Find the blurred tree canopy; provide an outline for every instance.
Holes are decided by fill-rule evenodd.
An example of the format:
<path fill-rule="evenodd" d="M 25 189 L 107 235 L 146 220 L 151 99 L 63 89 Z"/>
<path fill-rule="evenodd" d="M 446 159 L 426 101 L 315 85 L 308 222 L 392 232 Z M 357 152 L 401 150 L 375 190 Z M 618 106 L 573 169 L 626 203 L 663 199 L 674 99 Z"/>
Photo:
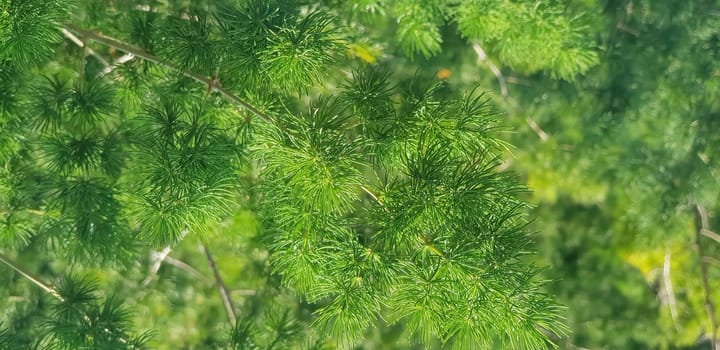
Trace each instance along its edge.
<path fill-rule="evenodd" d="M 718 349 L 720 275 L 720 1 L 622 0 L 446 0 L 200 1 L 0 0 L 0 282 L 0 349 L 46 348 L 269 349 L 428 349 Z"/>

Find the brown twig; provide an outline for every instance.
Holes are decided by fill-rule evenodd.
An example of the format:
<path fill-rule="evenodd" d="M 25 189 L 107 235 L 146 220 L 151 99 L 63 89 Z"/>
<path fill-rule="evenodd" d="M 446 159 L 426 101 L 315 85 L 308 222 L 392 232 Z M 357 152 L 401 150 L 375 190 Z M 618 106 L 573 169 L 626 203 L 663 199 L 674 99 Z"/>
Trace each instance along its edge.
<path fill-rule="evenodd" d="M 214 260 L 211 254 L 204 243 L 200 245 L 206 257 L 209 266 L 212 271 L 215 278 L 216 285 L 222 300 L 229 320 L 232 327 L 235 327 L 237 317 L 231 298 L 231 294 L 229 290 L 225 284 L 221 276 Z"/>
<path fill-rule="evenodd" d="M 207 86 L 209 91 L 221 93 L 220 94 L 225 98 L 234 104 L 246 110 L 269 123 L 272 123 L 272 119 L 267 115 L 249 103 L 243 100 L 222 86 L 218 80 L 189 71 L 179 66 L 159 57 L 146 52 L 142 49 L 108 36 L 95 32 L 86 30 L 78 27 L 72 24 L 66 24 L 65 26 L 68 31 L 74 32 L 83 37 L 114 48 L 134 55 L 147 61 L 173 69 L 198 82 Z"/>
<path fill-rule="evenodd" d="M 704 294 L 704 304 L 711 329 L 711 342 L 713 350 L 720 350 L 720 347 L 717 341 L 717 322 L 715 318 L 714 307 L 710 295 L 710 289 L 708 277 L 707 264 L 702 258 L 704 255 L 701 240 L 702 236 L 704 236 L 703 231 L 708 230 L 709 223 L 707 210 L 701 204 L 695 204 L 696 224 L 696 237 L 695 241 L 697 250 L 700 257 L 700 264 L 701 281 Z"/>
<path fill-rule="evenodd" d="M 64 299 L 55 288 L 51 287 L 48 283 L 43 282 L 40 278 L 25 270 L 19 265 L 15 263 L 7 256 L 1 253 L 0 254 L 0 261 L 21 275 L 34 284 L 39 287 L 46 292 L 52 295 L 62 302 Z"/>

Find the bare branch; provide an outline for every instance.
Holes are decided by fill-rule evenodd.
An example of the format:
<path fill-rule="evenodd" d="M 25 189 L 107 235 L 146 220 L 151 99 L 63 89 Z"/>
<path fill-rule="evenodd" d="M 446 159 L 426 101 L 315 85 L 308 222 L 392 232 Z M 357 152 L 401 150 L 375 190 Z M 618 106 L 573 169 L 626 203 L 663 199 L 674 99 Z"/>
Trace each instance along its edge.
<path fill-rule="evenodd" d="M 719 243 L 720 243 L 720 234 L 717 233 L 706 228 L 704 228 L 701 230 L 701 234 L 706 237 L 714 240 Z"/>
<path fill-rule="evenodd" d="M 618 24 L 617 22 L 616 28 L 620 30 L 630 34 L 636 37 L 638 37 L 640 34 L 638 30 L 631 28 L 625 25 L 624 23 L 620 22 Z"/>
<path fill-rule="evenodd" d="M 103 76 L 108 74 L 112 72 L 114 69 L 123 64 L 130 61 L 135 58 L 135 55 L 131 53 L 126 53 L 113 62 L 112 64 L 107 66 L 99 73 L 98 72 L 98 76 Z"/>
<path fill-rule="evenodd" d="M 371 197 L 382 207 L 384 207 L 384 205 L 375 194 L 366 187 L 365 186 L 361 186 L 361 189 Z"/>
<path fill-rule="evenodd" d="M 165 259 L 167 263 L 187 272 L 196 277 L 208 283 L 212 282 L 212 279 L 206 276 L 188 264 L 178 259 L 176 259 L 168 255 Z"/>
<path fill-rule="evenodd" d="M 105 66 L 110 66 L 110 63 L 102 56 L 92 49 L 86 46 L 86 44 L 71 32 L 64 28 L 60 28 L 60 30 L 63 34 L 67 38 L 78 46 L 84 49 L 91 55 L 94 57 Z"/>
<path fill-rule="evenodd" d="M 702 261 L 706 263 L 713 264 L 720 266 L 720 259 L 715 258 L 707 256 L 703 256 L 701 259 Z"/>
<path fill-rule="evenodd" d="M 62 302 L 64 299 L 55 288 L 51 287 L 48 283 L 43 282 L 40 278 L 25 270 L 19 265 L 15 263 L 7 256 L 1 253 L 0 254 L 0 261 L 21 275 L 34 284 L 39 287 L 46 292 L 52 295 Z"/>
<path fill-rule="evenodd" d="M 703 248 L 701 241 L 701 237 L 704 236 L 704 231 L 709 231 L 708 227 L 709 223 L 707 210 L 701 205 L 696 203 L 695 205 L 696 223 L 696 239 L 695 241 L 697 250 L 700 257 L 700 269 L 702 286 L 704 294 L 704 303 L 711 330 L 711 342 L 713 350 L 720 350 L 720 345 L 717 340 L 717 322 L 715 318 L 714 307 L 710 295 L 710 290 L 707 267 L 707 263 L 702 258 L 704 257 Z"/>
<path fill-rule="evenodd" d="M 162 263 L 168 256 L 171 250 L 171 246 L 169 245 L 159 252 L 154 252 L 156 251 L 151 252 L 151 259 L 154 261 L 149 274 L 143 282 L 142 286 L 147 286 L 155 275 L 156 275 L 160 268 Z M 189 231 L 188 229 L 184 229 L 181 233 L 179 237 L 178 242 L 182 240 L 188 233 Z"/>
<path fill-rule="evenodd" d="M 474 42 L 472 46 L 478 57 L 478 63 L 485 63 L 491 71 L 496 77 L 499 83 L 502 95 L 505 99 L 508 95 L 508 90 L 506 80 L 501 71 L 488 57 L 484 50 L 479 44 L 480 43 Z"/>
<path fill-rule="evenodd" d="M 478 57 L 478 64 L 485 63 L 491 71 L 496 77 L 499 83 L 502 97 L 507 98 L 509 94 L 509 91 L 507 87 L 507 80 L 504 76 L 499 68 L 488 57 L 486 53 L 479 43 L 473 42 L 472 46 Z M 528 124 L 543 142 L 547 141 L 549 138 L 548 134 L 539 126 L 537 122 L 530 117 L 527 117 L 526 120 Z"/>
<path fill-rule="evenodd" d="M 204 243 L 200 245 L 206 257 L 208 264 L 214 275 L 216 283 L 216 285 L 222 300 L 229 320 L 232 327 L 235 327 L 237 316 L 235 311 L 233 305 L 231 298 L 231 294 L 224 282 L 221 276 L 214 260 L 211 254 Z"/>
<path fill-rule="evenodd" d="M 678 333 L 680 330 L 680 326 L 677 320 L 677 309 L 675 296 L 672 283 L 670 274 L 671 272 L 671 253 L 669 248 L 666 248 L 663 267 L 663 282 L 665 293 L 670 310 L 672 320 L 676 330 Z"/>
<path fill-rule="evenodd" d="M 248 289 L 240 289 L 236 290 L 232 290 L 231 292 L 232 294 L 243 295 L 256 295 L 257 293 L 257 291 L 256 290 Z"/>
<path fill-rule="evenodd" d="M 531 128 L 538 136 L 541 140 L 542 142 L 546 142 L 549 138 L 549 135 L 538 125 L 536 121 L 529 117 L 526 117 L 526 121 Z"/>

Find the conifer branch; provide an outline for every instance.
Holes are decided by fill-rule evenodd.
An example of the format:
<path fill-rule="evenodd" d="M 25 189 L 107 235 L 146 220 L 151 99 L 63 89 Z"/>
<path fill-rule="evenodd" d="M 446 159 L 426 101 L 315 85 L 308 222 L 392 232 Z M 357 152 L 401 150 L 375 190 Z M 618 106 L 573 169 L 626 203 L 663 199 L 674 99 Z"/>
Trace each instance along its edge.
<path fill-rule="evenodd" d="M 0 254 L 0 261 L 15 271 L 46 292 L 52 295 L 61 301 L 64 301 L 64 299 L 55 288 L 51 287 L 48 283 L 43 282 L 40 278 L 27 271 L 19 265 L 15 263 L 7 256 L 1 253 Z"/>
<path fill-rule="evenodd" d="M 27 279 L 40 288 L 60 301 L 64 303 L 66 300 L 55 288 L 44 282 L 38 277 L 27 271 L 19 265 L 12 261 L 7 255 L 0 253 L 0 261 Z M 117 338 L 122 344 L 127 344 L 128 340 L 122 337 Z M 112 330 L 104 327 L 103 331 L 108 334 L 113 334 Z M 90 317 L 86 314 L 83 313 L 82 316 L 86 321 L 90 321 Z M 130 348 L 135 349 L 134 345 Z"/>
<path fill-rule="evenodd" d="M 706 262 L 701 258 L 704 256 L 703 249 L 701 242 L 701 238 L 703 235 L 703 231 L 708 229 L 709 224 L 707 211 L 701 204 L 695 203 L 696 219 L 696 236 L 695 243 L 700 257 L 700 263 L 701 281 L 704 294 L 704 304 L 711 329 L 711 342 L 713 350 L 720 350 L 720 347 L 717 340 L 717 322 L 715 318 L 714 305 L 710 296 L 710 289 Z"/>
<path fill-rule="evenodd" d="M 215 262 L 211 254 L 204 243 L 202 243 L 201 247 L 206 257 L 209 266 L 212 271 L 215 278 L 217 288 L 222 300 L 229 320 L 232 327 L 234 328 L 236 323 L 237 317 L 231 298 L 231 294 L 220 274 Z"/>
<path fill-rule="evenodd" d="M 157 56 L 151 54 L 142 49 L 108 36 L 81 28 L 69 23 L 66 26 L 67 30 L 74 32 L 85 38 L 114 48 L 134 55 L 147 61 L 173 69 L 194 80 L 207 86 L 209 91 L 219 93 L 225 98 L 234 104 L 248 111 L 258 117 L 269 123 L 273 123 L 272 118 L 262 112 L 257 108 L 237 96 L 222 86 L 217 78 L 211 78 L 192 72 Z"/>

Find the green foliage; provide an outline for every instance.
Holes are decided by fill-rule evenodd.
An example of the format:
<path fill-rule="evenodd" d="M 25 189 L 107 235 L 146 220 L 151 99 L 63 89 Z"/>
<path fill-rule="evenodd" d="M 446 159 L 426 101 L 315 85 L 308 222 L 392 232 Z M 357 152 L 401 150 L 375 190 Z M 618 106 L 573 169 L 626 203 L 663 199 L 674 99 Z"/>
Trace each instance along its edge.
<path fill-rule="evenodd" d="M 0 4 L 0 61 L 10 60 L 14 64 L 20 67 L 42 63 L 53 55 L 53 44 L 57 42 L 60 36 L 55 26 L 59 22 L 71 5 L 63 1 L 23 0 L 3 0 Z"/>
<path fill-rule="evenodd" d="M 522 2 L 499 0 L 495 1 L 474 0 L 461 2 L 457 9 L 457 23 L 462 35 L 471 40 L 487 44 L 496 52 L 500 61 L 514 69 L 530 73 L 548 68 L 554 77 L 571 80 L 599 63 L 597 54 L 592 47 L 592 42 L 587 40 L 587 26 L 581 17 L 572 17 L 561 3 L 552 1 Z"/>
<path fill-rule="evenodd" d="M 709 264 L 719 251 L 706 236 L 718 226 L 717 101 L 717 44 L 720 22 L 713 15 L 714 2 L 520 1 L 374 1 L 76 1 L 0 0 L 0 241 L 1 279 L 0 348 L 75 348 L 416 349 L 676 348 L 701 345 L 713 326 L 703 307 L 719 295 L 699 278 L 718 279 L 718 271 Z M 705 231 L 693 220 L 689 205 L 709 209 Z M 41 281 L 66 276 L 57 288 Z M 530 221 L 528 198 L 538 204 Z M 501 98 L 489 92 L 501 85 Z"/>
<path fill-rule="evenodd" d="M 122 306 L 118 299 L 111 297 L 99 300 L 95 293 L 97 286 L 89 281 L 70 276 L 61 282 L 57 291 L 60 300 L 52 305 L 48 326 L 51 337 L 47 348 L 56 349 L 70 349 L 91 348 L 114 349 L 143 349 L 150 338 L 150 333 L 134 335 L 128 332 L 130 314 Z"/>
<path fill-rule="evenodd" d="M 443 23 L 442 1 L 426 1 L 404 0 L 395 2 L 392 10 L 397 18 L 397 36 L 405 51 L 410 56 L 420 53 L 426 57 L 429 57 L 440 52 L 442 40 L 439 26 L 440 27 Z"/>
<path fill-rule="evenodd" d="M 167 244 L 178 240 L 184 230 L 201 230 L 207 221 L 220 219 L 227 210 L 237 178 L 235 174 L 236 154 L 231 140 L 212 121 L 212 111 L 200 103 L 186 107 L 162 97 L 154 101 L 159 105 L 148 105 L 137 120 L 136 131 L 139 141 L 136 147 L 135 169 L 131 178 L 133 191 L 134 205 L 132 209 L 132 215 L 144 229 L 143 236 L 161 244 Z"/>
<path fill-rule="evenodd" d="M 501 63 L 517 71 L 528 74 L 547 70 L 553 77 L 568 80 L 572 80 L 600 63 L 595 44 L 590 38 L 589 21 L 583 12 L 575 12 L 572 4 L 554 1 L 469 0 L 453 1 L 434 0 L 430 1 L 408 0 L 386 2 L 380 1 L 354 0 L 344 4 L 352 15 L 349 25 L 356 30 L 365 31 L 371 36 L 378 35 L 364 28 L 369 25 L 379 25 L 384 17 L 395 22 L 393 28 L 395 37 L 406 55 L 410 57 L 420 54 L 426 58 L 439 55 L 444 48 L 443 42 L 450 36 L 459 34 L 470 43 L 479 43 L 497 57 Z M 587 13 L 596 12 L 597 8 L 589 8 Z"/>

